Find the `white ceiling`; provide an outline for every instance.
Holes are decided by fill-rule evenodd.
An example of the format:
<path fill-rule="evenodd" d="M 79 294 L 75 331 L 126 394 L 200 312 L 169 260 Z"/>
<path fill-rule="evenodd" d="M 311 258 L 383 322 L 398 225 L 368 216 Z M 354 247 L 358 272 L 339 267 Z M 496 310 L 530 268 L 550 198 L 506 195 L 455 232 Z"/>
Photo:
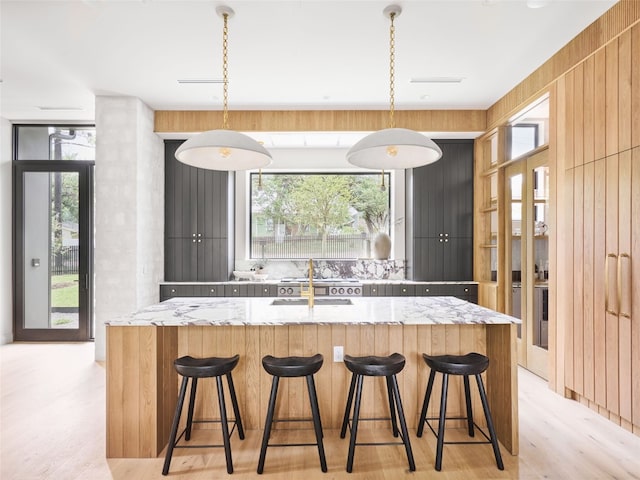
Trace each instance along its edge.
<path fill-rule="evenodd" d="M 222 109 L 222 85 L 178 84 L 177 79 L 221 79 L 222 19 L 215 14 L 216 5 L 228 4 L 236 13 L 229 21 L 229 109 L 387 109 L 389 98 L 389 21 L 381 12 L 392 1 L 240 1 L 90 0 L 60 1 L 0 0 L 0 116 L 15 122 L 44 121 L 94 121 L 94 95 L 121 95 L 138 97 L 153 109 Z M 404 12 L 396 19 L 396 109 L 486 109 L 615 3 L 611 0 L 399 0 Z M 460 83 L 432 84 L 409 83 L 412 77 L 463 77 Z M 527 4 L 546 3 L 543 8 L 529 8 Z"/>

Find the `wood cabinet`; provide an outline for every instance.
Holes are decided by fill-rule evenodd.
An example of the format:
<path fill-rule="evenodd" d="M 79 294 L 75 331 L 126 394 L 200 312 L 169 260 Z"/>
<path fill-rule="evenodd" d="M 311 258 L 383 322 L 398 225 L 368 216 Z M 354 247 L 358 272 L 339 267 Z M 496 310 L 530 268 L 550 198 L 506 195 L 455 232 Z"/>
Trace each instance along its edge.
<path fill-rule="evenodd" d="M 231 179 L 227 172 L 198 169 L 178 162 L 175 158 L 175 151 L 183 141 L 167 140 L 165 144 L 165 281 L 228 281 L 231 263 L 231 251 L 233 235 L 231 231 L 229 194 L 233 191 L 229 183 Z"/>
<path fill-rule="evenodd" d="M 443 157 L 433 164 L 413 169 L 412 230 L 412 255 L 413 279 L 429 281 L 472 280 L 473 273 L 473 140 L 442 140 L 437 142 L 443 152 Z"/>
<path fill-rule="evenodd" d="M 639 348 L 637 320 L 640 299 L 632 287 L 633 273 L 640 265 L 636 258 L 640 253 L 638 242 L 632 240 L 640 235 L 640 156 L 640 149 L 636 148 L 635 152 L 627 151 L 570 169 L 566 174 L 565 188 L 572 193 L 572 202 L 565 207 L 572 213 L 573 250 L 580 253 L 580 259 L 574 257 L 565 262 L 565 272 L 573 273 L 572 296 L 566 299 L 560 298 L 560 302 L 570 302 L 574 314 L 567 323 L 565 352 L 567 361 L 565 380 L 566 387 L 624 421 L 640 426 L 640 400 L 637 385 L 640 380 L 640 370 L 633 367 L 632 351 Z"/>

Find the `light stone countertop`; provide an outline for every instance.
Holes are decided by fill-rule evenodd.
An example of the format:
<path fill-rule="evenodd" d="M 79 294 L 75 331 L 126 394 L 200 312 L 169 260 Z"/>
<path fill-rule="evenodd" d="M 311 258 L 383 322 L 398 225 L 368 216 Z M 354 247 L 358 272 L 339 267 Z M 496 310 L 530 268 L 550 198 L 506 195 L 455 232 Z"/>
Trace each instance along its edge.
<path fill-rule="evenodd" d="M 178 297 L 150 306 L 132 314 L 105 322 L 112 326 L 177 326 L 200 325 L 226 325 L 233 326 L 317 324 L 339 324 L 352 325 L 375 324 L 403 325 L 490 324 L 520 324 L 521 320 L 453 297 L 387 297 L 349 297 L 353 305 L 316 305 L 312 310 L 306 305 L 272 305 L 273 300 L 283 300 L 272 297 Z M 335 297 L 315 297 L 319 299 Z"/>

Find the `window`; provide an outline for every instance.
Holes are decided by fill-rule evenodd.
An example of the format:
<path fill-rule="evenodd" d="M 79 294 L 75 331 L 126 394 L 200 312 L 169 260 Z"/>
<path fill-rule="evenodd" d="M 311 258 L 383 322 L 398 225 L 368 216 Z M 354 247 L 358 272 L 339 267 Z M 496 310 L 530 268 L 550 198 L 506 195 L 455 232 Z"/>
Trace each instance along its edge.
<path fill-rule="evenodd" d="M 549 97 L 547 95 L 526 108 L 512 119 L 509 124 L 509 133 L 508 137 L 509 149 L 509 159 L 515 159 L 539 147 L 548 143 L 549 117 Z"/>
<path fill-rule="evenodd" d="M 91 126 L 43 125 L 16 125 L 15 130 L 15 160 L 95 160 L 95 142 L 96 138 L 95 127 Z"/>
<path fill-rule="evenodd" d="M 380 173 L 252 173 L 250 180 L 251 189 L 250 234 L 250 257 L 254 259 L 269 258 L 290 259 L 299 258 L 350 259 L 371 257 L 373 237 L 380 232 L 390 234 L 390 173 L 384 175 L 385 188 L 381 186 Z"/>

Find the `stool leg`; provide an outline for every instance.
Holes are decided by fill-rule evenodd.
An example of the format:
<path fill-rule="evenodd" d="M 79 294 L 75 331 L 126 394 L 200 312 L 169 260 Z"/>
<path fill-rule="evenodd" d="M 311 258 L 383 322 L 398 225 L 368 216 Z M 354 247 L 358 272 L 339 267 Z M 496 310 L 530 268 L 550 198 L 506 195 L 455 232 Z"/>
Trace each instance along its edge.
<path fill-rule="evenodd" d="M 231 373 L 226 374 L 227 382 L 229 387 L 231 400 L 234 413 L 235 421 L 238 431 L 239 437 L 242 441 L 245 437 L 243 426 L 241 418 L 237 399 L 233 381 Z"/>
<path fill-rule="evenodd" d="M 340 436 L 340 438 L 345 438 L 345 436 L 348 424 L 352 406 L 353 398 L 356 382 L 356 374 L 352 374 L 351 382 L 347 400 Z"/>
<path fill-rule="evenodd" d="M 166 476 L 168 474 L 174 448 L 179 423 L 186 393 L 188 377 L 183 377 L 180 389 L 179 395 L 173 420 L 163 469 L 161 474 Z"/>
<path fill-rule="evenodd" d="M 265 424 L 258 466 L 257 471 L 258 474 L 262 474 L 263 472 L 266 455 L 266 453 L 272 425 L 277 395 L 279 379 L 279 376 L 274 376 L 272 382 L 272 386 L 269 403 Z"/>
<path fill-rule="evenodd" d="M 440 471 L 441 470 L 444 439 L 445 427 L 447 394 L 448 392 L 448 374 L 444 373 L 443 378 L 440 411 L 437 442 L 436 461 L 435 470 Z"/>
<path fill-rule="evenodd" d="M 504 470 L 504 467 L 499 447 L 495 430 L 490 411 L 487 398 L 482 379 L 480 373 L 475 375 L 479 390 L 484 412 L 485 415 L 493 449 L 497 465 L 500 470 Z"/>
<path fill-rule="evenodd" d="M 463 378 L 465 393 L 466 406 L 467 414 L 468 432 L 470 437 L 474 437 L 474 426 L 471 399 L 469 381 L 468 375 L 464 375 Z"/>
<path fill-rule="evenodd" d="M 400 396 L 396 375 L 391 376 L 392 388 L 395 398 L 395 403 L 397 408 L 402 434 L 403 443 L 404 443 L 408 460 L 410 471 L 415 471 L 415 464 L 409 437 L 405 418 Z"/>
<path fill-rule="evenodd" d="M 191 380 L 191 388 L 189 404 L 188 409 L 187 421 L 185 435 L 185 440 L 189 441 L 191 436 L 194 408 L 196 395 L 197 385 L 197 378 L 193 377 Z"/>
<path fill-rule="evenodd" d="M 216 376 L 219 408 L 222 431 L 223 443 L 225 452 L 227 471 L 231 475 L 233 472 L 233 466 L 228 425 L 227 415 L 224 394 L 223 384 L 221 376 Z"/>
<path fill-rule="evenodd" d="M 312 413 L 316 438 L 322 472 L 327 472 L 327 467 L 323 442 L 323 434 L 318 403 L 313 375 L 307 375 L 306 377 L 311 409 Z"/>
<path fill-rule="evenodd" d="M 386 379 L 387 390 L 389 402 L 390 418 L 393 435 L 394 437 L 398 437 L 398 430 L 396 414 L 396 410 L 394 404 L 393 393 L 391 381 L 391 377 L 389 375 Z"/>
<path fill-rule="evenodd" d="M 424 399 L 421 413 L 418 425 L 417 436 L 421 437 L 423 433 L 429 403 L 432 392 L 433 385 L 436 371 L 431 370 Z"/>
<path fill-rule="evenodd" d="M 352 424 L 350 442 L 347 463 L 346 470 L 349 474 L 352 472 L 355 448 L 357 435 L 358 421 L 361 402 L 361 398 L 363 382 L 363 375 L 353 375 L 357 377 L 357 381 L 355 401 Z"/>

